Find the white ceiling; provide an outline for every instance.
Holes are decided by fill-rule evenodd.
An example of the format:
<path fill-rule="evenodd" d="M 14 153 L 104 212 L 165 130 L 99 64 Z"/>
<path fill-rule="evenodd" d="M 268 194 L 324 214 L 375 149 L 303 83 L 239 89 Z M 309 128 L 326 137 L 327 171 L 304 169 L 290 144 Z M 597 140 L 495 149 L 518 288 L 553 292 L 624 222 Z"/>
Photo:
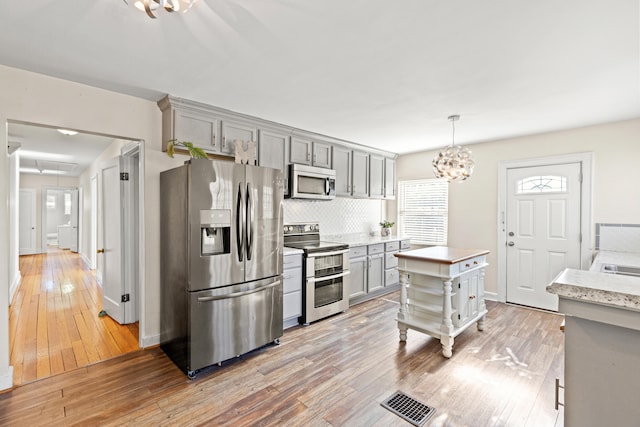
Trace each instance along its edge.
<path fill-rule="evenodd" d="M 640 16 L 638 0 L 482 0 L 200 0 L 187 15 L 161 12 L 154 21 L 121 0 L 79 1 L 15 1 L 0 14 L 0 63 L 157 101 L 166 93 L 398 153 L 405 153 L 444 146 L 451 142 L 451 125 L 446 116 L 459 113 L 462 119 L 456 125 L 456 143 L 471 143 L 640 117 Z"/>

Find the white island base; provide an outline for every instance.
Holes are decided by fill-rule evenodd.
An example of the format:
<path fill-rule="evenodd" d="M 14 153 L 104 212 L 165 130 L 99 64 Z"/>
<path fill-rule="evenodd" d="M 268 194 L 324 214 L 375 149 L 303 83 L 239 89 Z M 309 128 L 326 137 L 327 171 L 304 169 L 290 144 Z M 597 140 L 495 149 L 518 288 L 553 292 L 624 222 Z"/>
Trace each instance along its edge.
<path fill-rule="evenodd" d="M 443 357 L 450 358 L 453 353 L 454 338 L 475 322 L 479 331 L 484 330 L 484 320 L 487 312 L 484 297 L 484 270 L 486 266 L 486 250 L 460 249 L 437 246 L 429 248 L 420 249 L 394 254 L 398 259 L 398 268 L 400 272 L 400 308 L 396 319 L 400 336 L 400 341 L 405 342 L 407 338 L 407 330 L 412 329 L 441 340 Z"/>

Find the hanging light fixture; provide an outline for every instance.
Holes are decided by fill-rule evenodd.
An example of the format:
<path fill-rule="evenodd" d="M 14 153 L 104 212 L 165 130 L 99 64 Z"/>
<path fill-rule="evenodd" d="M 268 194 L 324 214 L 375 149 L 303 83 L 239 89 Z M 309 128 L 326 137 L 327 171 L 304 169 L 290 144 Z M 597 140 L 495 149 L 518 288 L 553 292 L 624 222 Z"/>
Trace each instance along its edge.
<path fill-rule="evenodd" d="M 468 148 L 460 146 L 455 146 L 455 121 L 459 120 L 460 115 L 452 115 L 448 117 L 452 124 L 452 144 L 438 154 L 432 162 L 434 173 L 437 178 L 442 178 L 446 179 L 450 182 L 462 182 L 471 176 L 474 166 L 474 162 L 471 158 L 471 153 Z"/>
<path fill-rule="evenodd" d="M 136 0 L 133 4 L 137 9 L 146 13 L 151 19 L 156 19 L 154 12 L 161 8 L 168 12 L 177 12 L 181 10 L 180 0 Z M 187 7 L 181 11 L 184 13 L 190 10 L 197 0 L 181 0 Z M 123 0 L 125 4 L 129 4 L 127 0 Z"/>

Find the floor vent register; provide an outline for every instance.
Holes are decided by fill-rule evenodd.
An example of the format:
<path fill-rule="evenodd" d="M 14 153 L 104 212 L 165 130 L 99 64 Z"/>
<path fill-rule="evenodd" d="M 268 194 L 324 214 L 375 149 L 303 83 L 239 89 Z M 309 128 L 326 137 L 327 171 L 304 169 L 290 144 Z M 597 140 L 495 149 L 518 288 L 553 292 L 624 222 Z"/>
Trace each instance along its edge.
<path fill-rule="evenodd" d="M 414 425 L 418 427 L 422 427 L 425 423 L 435 412 L 435 408 L 424 404 L 418 401 L 402 392 L 397 391 L 381 403 L 382 406 Z"/>

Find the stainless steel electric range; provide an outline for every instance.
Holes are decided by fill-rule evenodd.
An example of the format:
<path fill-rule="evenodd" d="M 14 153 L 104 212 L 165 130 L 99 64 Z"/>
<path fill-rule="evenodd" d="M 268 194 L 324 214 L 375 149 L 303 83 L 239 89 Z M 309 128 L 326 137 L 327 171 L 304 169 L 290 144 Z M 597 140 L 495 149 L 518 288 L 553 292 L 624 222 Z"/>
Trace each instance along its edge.
<path fill-rule="evenodd" d="M 303 298 L 301 323 L 307 325 L 312 322 L 347 310 L 349 306 L 349 249 L 348 244 L 323 241 L 320 238 L 319 223 L 297 223 L 284 225 L 284 246 L 303 250 L 303 275 L 304 279 L 302 297 Z"/>

